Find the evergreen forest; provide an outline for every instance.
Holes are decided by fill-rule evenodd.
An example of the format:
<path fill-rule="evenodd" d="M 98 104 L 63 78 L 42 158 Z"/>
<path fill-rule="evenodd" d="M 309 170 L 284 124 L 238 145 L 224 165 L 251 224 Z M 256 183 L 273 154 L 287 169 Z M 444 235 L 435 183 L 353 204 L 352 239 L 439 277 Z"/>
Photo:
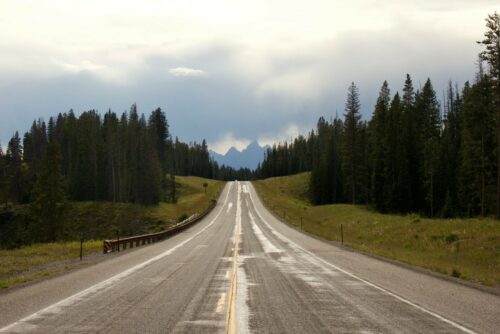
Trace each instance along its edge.
<path fill-rule="evenodd" d="M 450 82 L 441 101 L 430 79 L 420 88 L 416 88 L 411 76 L 407 75 L 402 91 L 392 94 L 387 80 L 383 82 L 370 120 L 363 120 L 360 113 L 361 108 L 358 88 L 353 82 L 349 87 L 343 116 L 328 120 L 322 117 L 318 120 L 316 129 L 310 132 L 308 136 L 300 136 L 291 142 L 280 143 L 269 149 L 264 160 L 255 173 L 260 178 L 288 175 L 311 170 L 310 191 L 311 200 L 316 204 L 337 203 L 366 204 L 383 213 L 419 213 L 430 217 L 477 216 L 490 215 L 500 217 L 500 18 L 497 12 L 487 17 L 485 38 L 478 42 L 483 49 L 479 56 L 477 73 L 474 82 L 465 82 L 461 87 Z"/>
<path fill-rule="evenodd" d="M 178 198 L 175 176 L 194 176 L 225 180 L 250 178 L 251 171 L 246 169 L 236 170 L 230 167 L 220 166 L 210 158 L 206 142 L 188 144 L 172 138 L 165 112 L 158 108 L 148 115 L 140 114 L 135 104 L 120 116 L 110 110 L 103 115 L 94 110 L 86 111 L 77 116 L 72 111 L 49 118 L 48 123 L 41 119 L 35 120 L 28 131 L 22 136 L 16 131 L 3 152 L 0 146 L 0 245 L 22 245 L 28 243 L 61 240 L 68 209 L 72 201 L 103 201 L 119 203 L 134 203 L 142 205 L 155 205 L 161 202 L 175 203 Z"/>

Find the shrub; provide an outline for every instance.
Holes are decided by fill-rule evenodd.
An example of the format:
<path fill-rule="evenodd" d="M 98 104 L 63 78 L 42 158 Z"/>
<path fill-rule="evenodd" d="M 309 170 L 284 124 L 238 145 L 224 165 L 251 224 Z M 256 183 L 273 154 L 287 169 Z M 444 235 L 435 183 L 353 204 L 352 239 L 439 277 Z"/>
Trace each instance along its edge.
<path fill-rule="evenodd" d="M 454 277 L 459 278 L 461 277 L 461 274 L 459 270 L 455 268 L 452 271 L 451 275 Z"/>
<path fill-rule="evenodd" d="M 179 223 L 189 218 L 189 216 L 185 213 L 183 213 L 180 217 L 179 215 L 178 221 Z"/>
<path fill-rule="evenodd" d="M 458 235 L 457 235 L 453 233 L 450 234 L 445 237 L 445 239 L 446 243 L 450 244 L 458 240 L 459 240 L 459 239 Z"/>

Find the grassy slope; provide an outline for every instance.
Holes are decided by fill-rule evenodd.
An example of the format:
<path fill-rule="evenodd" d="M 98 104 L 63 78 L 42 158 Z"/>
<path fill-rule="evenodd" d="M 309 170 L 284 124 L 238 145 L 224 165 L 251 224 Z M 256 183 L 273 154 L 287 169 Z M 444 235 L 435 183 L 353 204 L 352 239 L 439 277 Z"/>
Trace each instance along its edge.
<path fill-rule="evenodd" d="M 118 227 L 122 236 L 159 231 L 165 228 L 184 214 L 189 215 L 202 212 L 208 208 L 210 199 L 218 197 L 224 186 L 224 182 L 188 176 L 190 177 L 176 177 L 179 199 L 177 204 L 162 203 L 157 206 L 146 206 L 124 203 L 96 202 L 73 202 L 69 214 L 70 219 L 66 224 L 67 228 L 66 234 L 68 239 L 77 239 L 80 231 L 84 231 L 87 239 L 97 239 L 84 242 L 85 254 L 102 252 L 102 238 L 114 238 Z M 69 241 L 59 243 L 37 244 L 12 250 L 0 250 L 0 289 L 34 280 L 78 267 L 78 264 L 50 265 L 56 262 L 71 260 L 79 257 L 79 241 Z M 204 182 L 208 183 L 206 195 L 203 186 Z"/>
<path fill-rule="evenodd" d="M 68 242 L 41 244 L 37 244 L 13 250 L 0 250 L 0 289 L 35 280 L 44 277 L 59 273 L 63 271 L 75 268 L 79 266 L 78 264 L 68 264 L 49 266 L 47 265 L 55 262 L 78 258 L 80 249 L 80 242 L 76 241 Z M 87 241 L 84 245 L 84 254 L 102 252 L 102 241 Z"/>
<path fill-rule="evenodd" d="M 210 199 L 218 197 L 224 184 L 223 182 L 190 176 L 177 176 L 176 180 L 178 187 L 178 200 L 177 204 L 163 203 L 153 206 L 148 206 L 126 203 L 96 202 L 73 202 L 68 216 L 77 218 L 67 227 L 68 239 L 78 235 L 80 231 L 84 231 L 89 238 L 98 239 L 111 238 L 115 237 L 117 230 L 123 236 L 127 236 L 161 231 L 184 214 L 190 215 L 204 211 L 209 205 Z M 203 186 L 204 182 L 208 183 L 206 195 Z"/>
<path fill-rule="evenodd" d="M 303 227 L 305 231 L 329 240 L 340 240 L 340 223 L 344 228 L 344 241 L 347 246 L 369 253 L 393 259 L 435 271 L 492 286 L 500 286 L 500 222 L 489 218 L 479 219 L 431 219 L 421 218 L 417 215 L 393 215 L 377 213 L 363 206 L 343 205 L 330 205 L 312 206 L 308 200 L 307 194 L 309 173 L 303 173 L 298 175 L 268 179 L 254 182 L 256 188 L 266 205 L 280 217 L 284 217 L 289 224 L 300 226 L 300 217 L 303 217 Z"/>

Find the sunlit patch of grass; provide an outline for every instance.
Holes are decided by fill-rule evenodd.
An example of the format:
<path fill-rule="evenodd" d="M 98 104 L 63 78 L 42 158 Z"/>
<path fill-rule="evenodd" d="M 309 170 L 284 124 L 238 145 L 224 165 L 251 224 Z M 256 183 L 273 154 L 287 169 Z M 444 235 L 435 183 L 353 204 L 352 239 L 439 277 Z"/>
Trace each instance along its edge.
<path fill-rule="evenodd" d="M 342 204 L 314 206 L 307 199 L 307 192 L 310 173 L 304 173 L 296 175 L 262 180 L 253 183 L 265 204 L 277 215 L 285 219 L 290 224 L 300 228 L 302 216 L 302 224 L 305 231 L 328 240 L 340 241 L 340 224 L 344 230 L 344 242 L 347 246 L 369 253 L 389 258 L 435 271 L 492 286 L 500 284 L 500 222 L 490 218 L 452 219 L 427 219 L 415 214 L 403 215 L 381 214 L 363 206 Z"/>
<path fill-rule="evenodd" d="M 178 200 L 176 204 L 168 203 L 162 203 L 157 206 L 147 207 L 146 216 L 153 220 L 177 221 L 179 217 L 185 215 L 190 216 L 195 213 L 200 213 L 204 211 L 209 207 L 211 199 L 218 199 L 219 196 L 224 186 L 225 182 L 197 177 L 191 176 L 177 176 L 176 181 L 178 185 Z M 203 184 L 207 182 L 206 194 Z"/>

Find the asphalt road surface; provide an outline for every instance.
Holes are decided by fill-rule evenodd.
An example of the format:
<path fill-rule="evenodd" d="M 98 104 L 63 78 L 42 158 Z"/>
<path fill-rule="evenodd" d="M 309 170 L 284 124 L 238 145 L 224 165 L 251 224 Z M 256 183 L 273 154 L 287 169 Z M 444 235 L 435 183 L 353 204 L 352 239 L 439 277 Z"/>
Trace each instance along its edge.
<path fill-rule="evenodd" d="M 234 182 L 227 185 L 216 208 L 201 222 L 189 229 L 162 242 L 113 256 L 104 262 L 0 295 L 0 333 L 273 333 L 500 333 L 500 297 L 472 288 L 339 248 L 303 234 L 276 220 L 263 206 L 250 183 Z"/>

